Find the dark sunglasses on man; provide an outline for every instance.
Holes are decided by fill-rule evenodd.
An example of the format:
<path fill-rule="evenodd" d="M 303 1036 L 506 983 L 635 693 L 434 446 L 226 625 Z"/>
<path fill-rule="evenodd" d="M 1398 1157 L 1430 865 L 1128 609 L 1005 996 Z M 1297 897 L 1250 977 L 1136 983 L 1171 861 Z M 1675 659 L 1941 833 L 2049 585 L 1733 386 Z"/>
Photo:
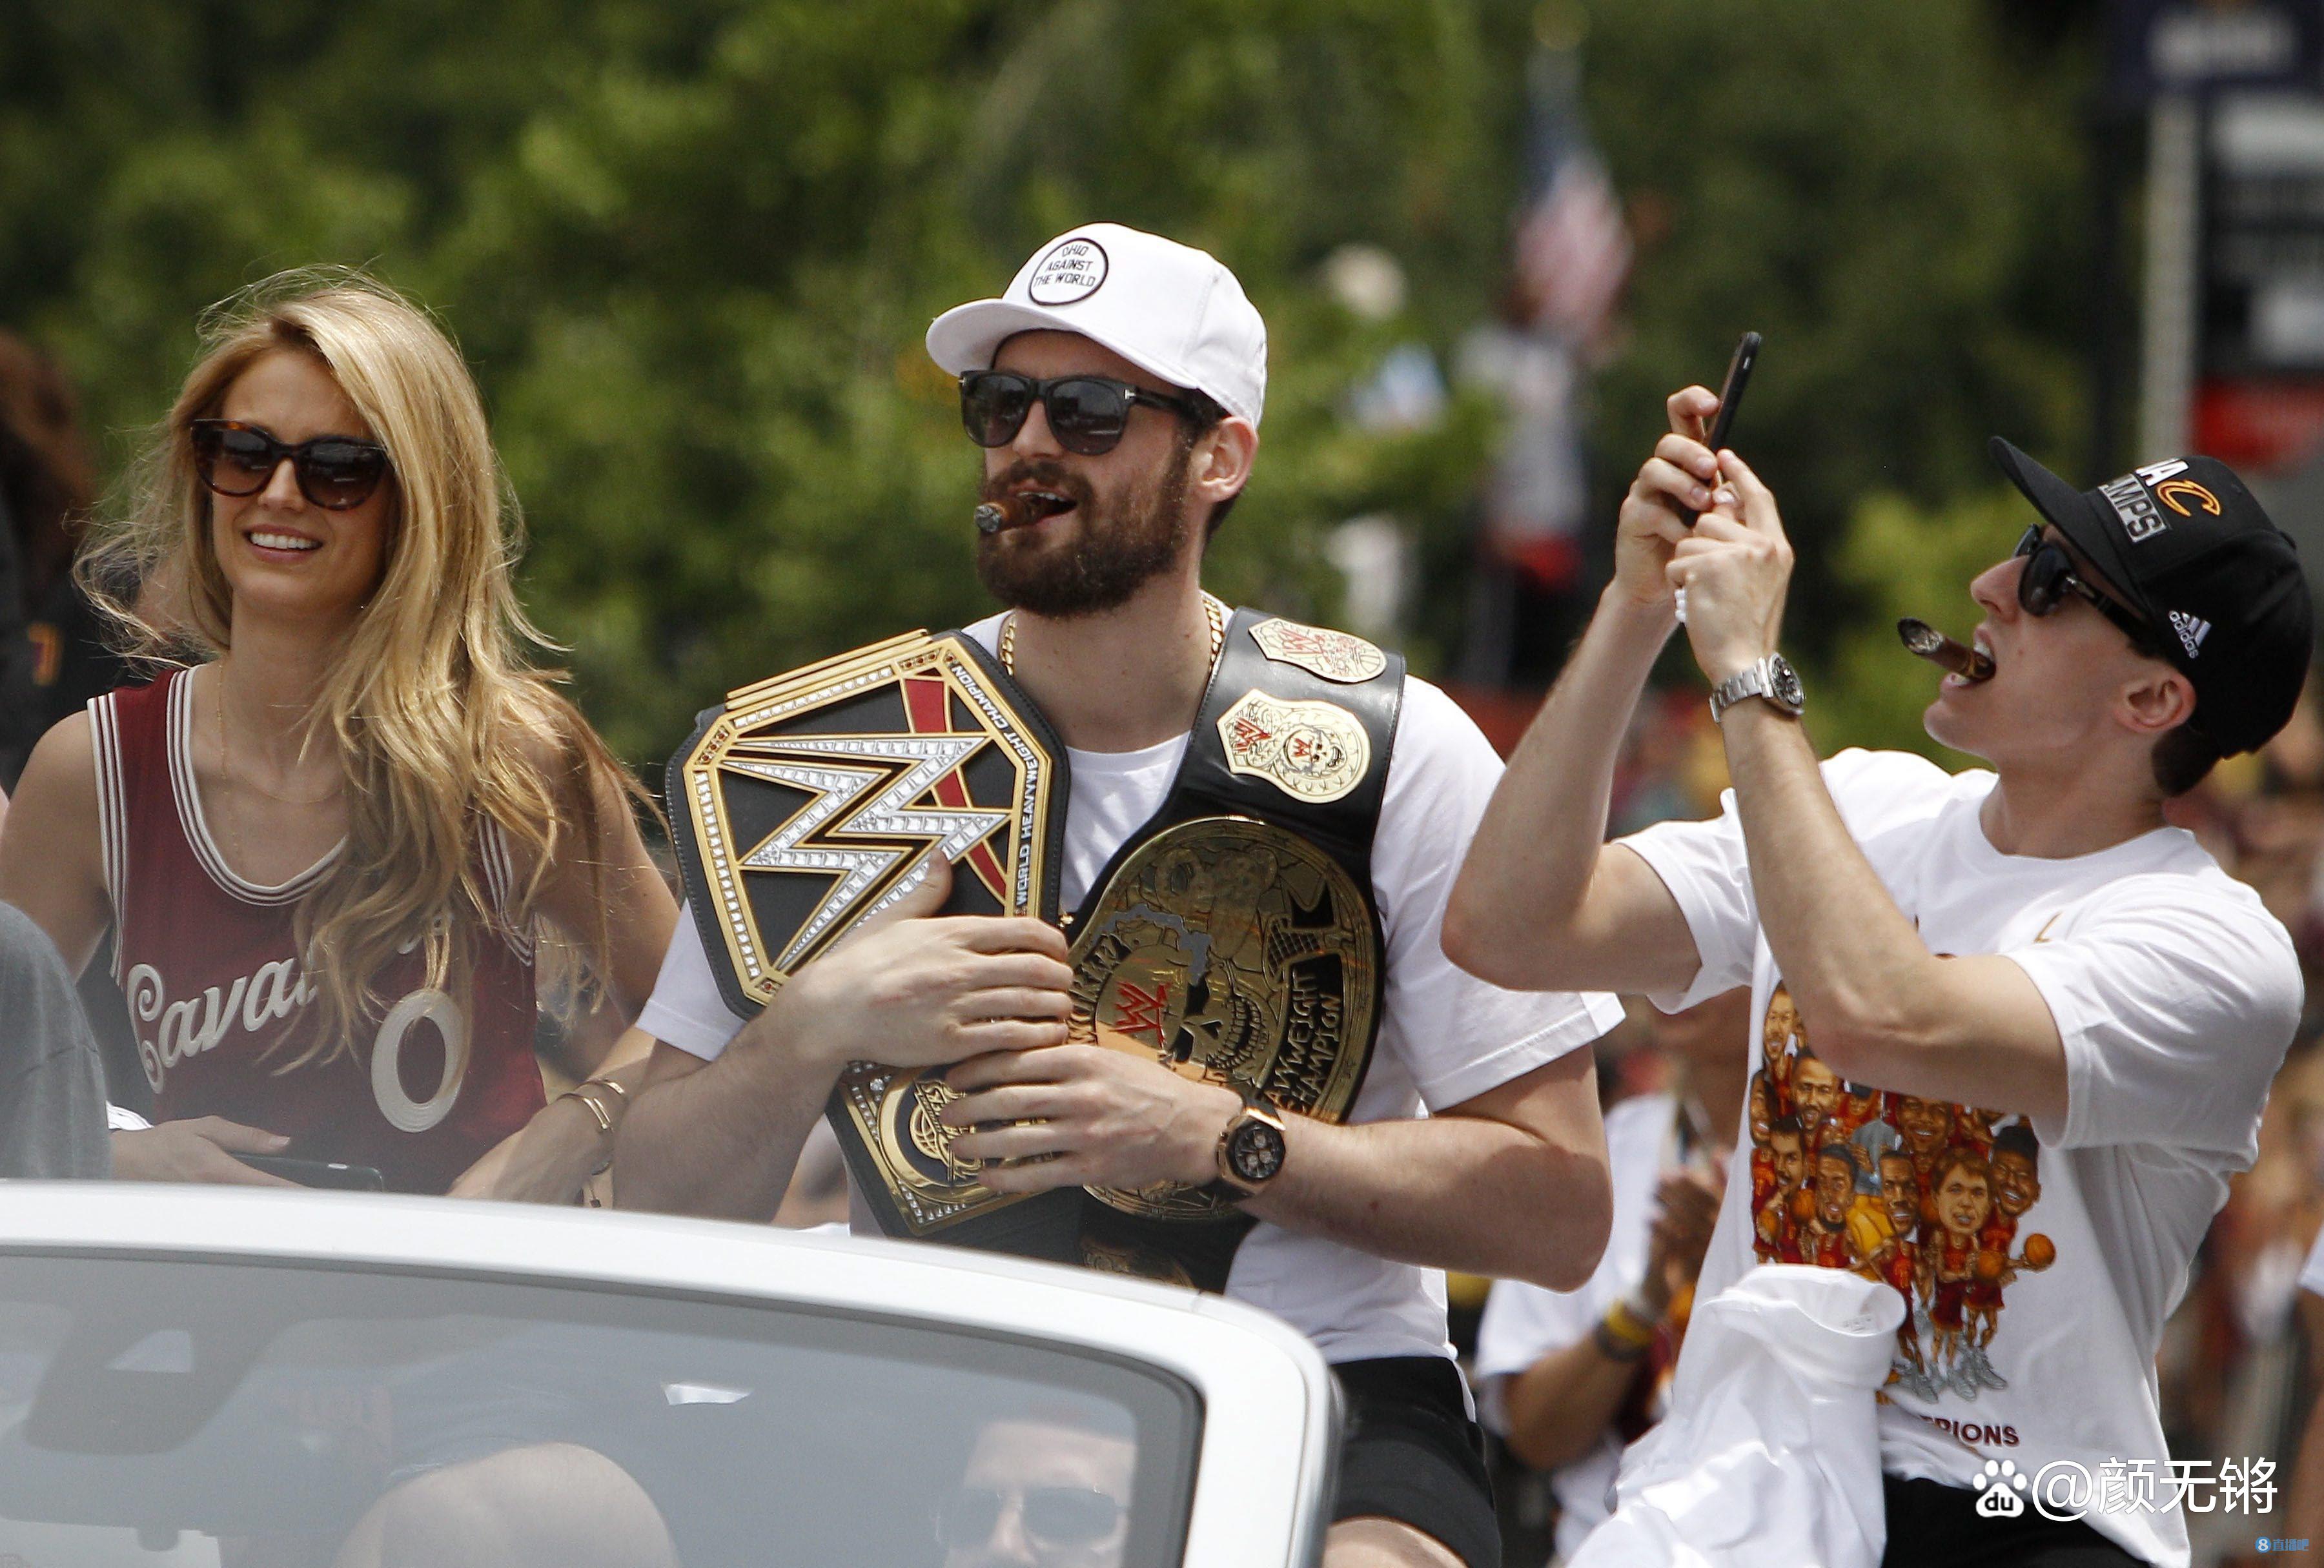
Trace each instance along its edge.
<path fill-rule="evenodd" d="M 1022 1534 L 1035 1547 L 1056 1554 L 1083 1550 L 1108 1540 L 1120 1526 L 1125 1509 L 1116 1498 L 1093 1489 L 1063 1486 L 1029 1487 L 1018 1495 Z M 940 1504 L 935 1516 L 938 1541 L 949 1550 L 965 1550 L 983 1545 L 992 1538 L 1009 1499 L 1008 1494 L 984 1488 L 963 1488 Z"/>
<path fill-rule="evenodd" d="M 263 428 L 237 421 L 205 418 L 192 421 L 189 429 L 198 473 L 205 485 L 217 493 L 239 498 L 263 492 L 283 459 L 290 459 L 300 493 L 315 506 L 332 511 L 350 510 L 368 500 L 391 468 L 387 449 L 375 443 L 341 436 L 319 437 L 294 446 L 281 442 Z"/>
<path fill-rule="evenodd" d="M 1142 404 L 1170 411 L 1190 423 L 1203 424 L 1206 411 L 1192 401 L 1151 391 L 1108 377 L 1081 374 L 1042 381 L 1013 372 L 979 369 L 960 376 L 961 416 L 969 437 L 981 447 L 1000 447 L 1015 439 L 1036 401 L 1042 404 L 1050 430 L 1066 450 L 1084 456 L 1099 456 L 1111 450 L 1124 436 L 1131 409 Z"/>
<path fill-rule="evenodd" d="M 2030 526 L 2018 542 L 2014 556 L 2025 561 L 2016 587 L 2020 608 L 2037 618 L 2053 613 L 2068 592 L 2083 598 L 2122 631 L 2140 651 L 2157 656 L 2158 641 L 2152 627 L 2137 614 L 2096 588 L 2077 573 L 2071 558 L 2060 543 L 2045 539 L 2041 525 Z"/>

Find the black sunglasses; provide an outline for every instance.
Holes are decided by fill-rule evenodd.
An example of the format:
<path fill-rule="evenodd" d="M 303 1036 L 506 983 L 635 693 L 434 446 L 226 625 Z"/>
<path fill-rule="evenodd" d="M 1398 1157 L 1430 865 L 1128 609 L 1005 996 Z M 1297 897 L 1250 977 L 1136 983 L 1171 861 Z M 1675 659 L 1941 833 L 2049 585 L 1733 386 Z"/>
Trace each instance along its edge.
<path fill-rule="evenodd" d="M 1036 1546 L 1053 1551 L 1084 1548 L 1106 1540 L 1120 1526 L 1124 1510 L 1121 1503 L 1107 1493 L 1086 1488 L 1053 1486 L 1028 1488 L 1019 1495 L 1023 1534 Z M 939 1505 L 935 1517 L 939 1543 L 948 1549 L 957 1550 L 983 1545 L 992 1538 L 1007 1500 L 1004 1494 L 989 1489 L 963 1488 Z"/>
<path fill-rule="evenodd" d="M 960 377 L 961 415 L 970 438 L 983 447 L 999 447 L 1014 440 L 1037 400 L 1043 407 L 1050 429 L 1065 449 L 1084 456 L 1099 456 L 1111 450 L 1123 438 L 1131 408 L 1142 404 L 1169 410 L 1192 424 L 1207 424 L 1209 410 L 1188 400 L 1147 390 L 1112 378 L 1083 374 L 1043 381 L 1016 373 L 986 370 L 968 372 Z"/>
<path fill-rule="evenodd" d="M 2013 554 L 2026 561 L 2016 587 L 2019 606 L 2032 616 L 2045 617 L 2053 613 L 2068 592 L 2083 598 L 2123 632 L 2140 652 L 2153 655 L 2160 645 L 2150 624 L 2132 611 L 2097 589 L 2077 574 L 2070 556 L 2061 545 L 2044 538 L 2039 524 L 2028 528 Z"/>
<path fill-rule="evenodd" d="M 282 460 L 290 459 L 300 493 L 314 505 L 327 510 L 347 510 L 361 504 L 373 494 L 391 467 L 387 449 L 375 443 L 338 436 L 319 437 L 294 446 L 284 443 L 262 428 L 236 421 L 204 418 L 191 422 L 190 434 L 198 471 L 204 484 L 219 494 L 242 498 L 263 491 Z"/>

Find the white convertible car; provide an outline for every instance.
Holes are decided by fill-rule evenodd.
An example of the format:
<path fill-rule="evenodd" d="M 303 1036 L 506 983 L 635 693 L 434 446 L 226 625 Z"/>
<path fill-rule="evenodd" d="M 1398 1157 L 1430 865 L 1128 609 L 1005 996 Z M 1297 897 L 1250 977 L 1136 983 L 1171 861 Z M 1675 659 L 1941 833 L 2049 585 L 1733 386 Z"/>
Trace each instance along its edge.
<path fill-rule="evenodd" d="M 1335 1388 L 1310 1343 L 1271 1317 L 1213 1296 L 961 1251 L 629 1215 L 344 1194 L 0 1182 L 0 1568 L 499 1563 L 967 1568 L 1157 1568 L 1172 1563 L 1303 1568 L 1318 1559 L 1339 1434 Z"/>

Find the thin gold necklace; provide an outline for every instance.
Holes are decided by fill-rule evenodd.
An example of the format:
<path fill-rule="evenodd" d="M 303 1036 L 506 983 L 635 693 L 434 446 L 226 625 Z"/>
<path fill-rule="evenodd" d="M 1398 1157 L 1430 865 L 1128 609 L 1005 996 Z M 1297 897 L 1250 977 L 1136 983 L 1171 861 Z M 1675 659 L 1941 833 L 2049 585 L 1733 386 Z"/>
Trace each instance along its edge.
<path fill-rule="evenodd" d="M 1226 613 L 1224 604 L 1205 591 L 1202 596 L 1210 635 L 1209 662 L 1214 668 L 1222 650 L 1226 627 Z M 1003 623 L 999 647 L 999 656 L 1006 672 L 1012 677 L 1016 674 L 1015 655 L 1017 613 L 1011 610 Z"/>

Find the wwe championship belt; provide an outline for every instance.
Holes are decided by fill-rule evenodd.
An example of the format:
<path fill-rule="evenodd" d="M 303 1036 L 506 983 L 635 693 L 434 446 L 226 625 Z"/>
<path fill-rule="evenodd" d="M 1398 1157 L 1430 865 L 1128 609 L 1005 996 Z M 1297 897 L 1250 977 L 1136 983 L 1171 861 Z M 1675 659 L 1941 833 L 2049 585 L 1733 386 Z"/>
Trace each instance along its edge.
<path fill-rule="evenodd" d="M 1160 810 L 1120 846 L 1080 909 L 1064 917 L 1075 968 L 1074 1038 L 1148 1056 L 1182 1074 L 1261 1095 L 1284 1111 L 1342 1121 L 1360 1085 L 1379 1023 L 1384 952 L 1369 864 L 1402 689 L 1402 664 L 1360 640 L 1245 611 L 1235 615 L 1180 768 Z M 746 1014 L 855 920 L 899 896 L 919 856 L 934 844 L 961 860 L 947 912 L 1056 915 L 1056 884 L 1067 786 L 1062 752 L 1032 703 L 965 636 L 913 634 L 738 692 L 710 715 L 670 769 L 670 806 L 691 899 L 729 1002 Z M 1217 1185 L 997 1195 L 949 1155 L 941 1080 L 861 1063 L 844 1076 L 829 1110 L 861 1188 L 886 1231 L 1222 1288 L 1249 1222 Z M 833 855 L 877 844 L 893 856 L 876 864 Z"/>
<path fill-rule="evenodd" d="M 706 714 L 668 771 L 668 806 L 690 903 L 726 1002 L 745 1018 L 770 1001 L 785 981 L 860 921 L 899 900 L 917 884 L 927 853 L 940 851 L 955 863 L 946 914 L 1028 915 L 1056 923 L 1066 787 L 1064 752 L 1045 721 L 982 650 L 960 634 L 913 632 L 738 690 Z M 954 1133 L 937 1120 L 951 1093 L 935 1075 L 858 1062 L 841 1076 L 827 1111 L 856 1182 L 889 1235 L 933 1237 L 1065 1261 L 1078 1260 L 1075 1194 L 996 1194 L 949 1148 Z"/>

